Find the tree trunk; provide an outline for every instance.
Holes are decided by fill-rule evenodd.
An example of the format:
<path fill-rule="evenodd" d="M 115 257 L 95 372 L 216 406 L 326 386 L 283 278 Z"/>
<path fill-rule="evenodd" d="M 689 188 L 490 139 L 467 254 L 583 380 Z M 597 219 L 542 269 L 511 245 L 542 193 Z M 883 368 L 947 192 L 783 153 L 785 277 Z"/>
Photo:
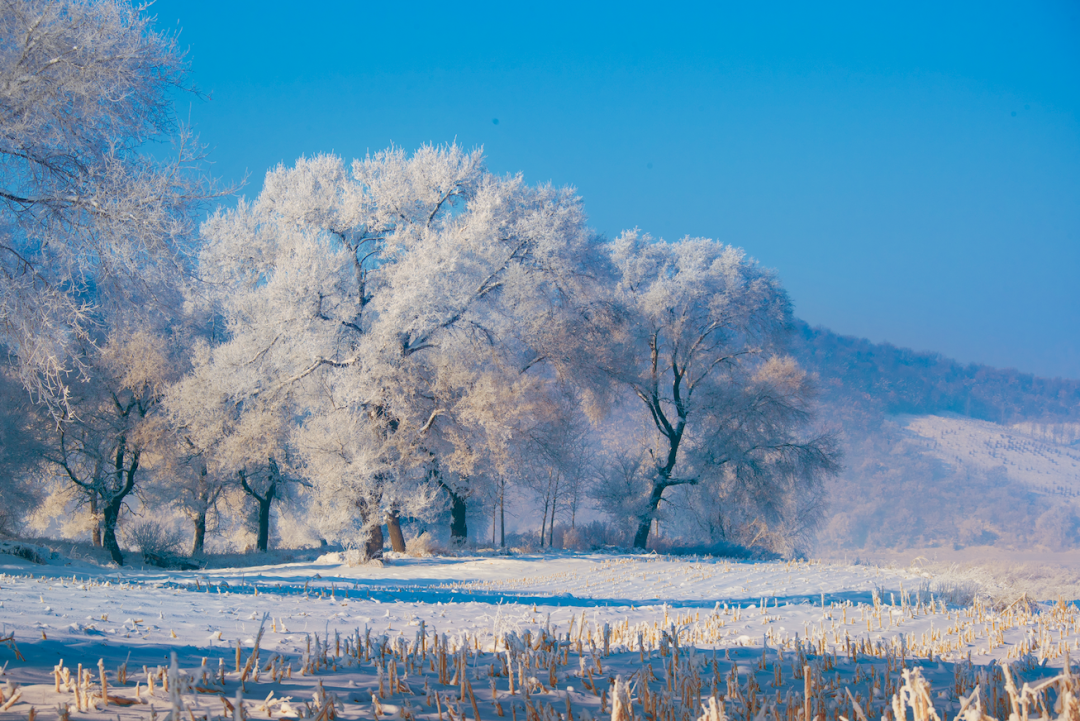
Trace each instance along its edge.
<path fill-rule="evenodd" d="M 90 497 L 90 510 L 91 514 L 94 519 L 91 533 L 92 535 L 92 546 L 97 547 L 102 547 L 102 542 L 101 525 L 98 516 L 97 491 L 92 491 Z"/>
<path fill-rule="evenodd" d="M 269 461 L 269 482 L 264 496 L 259 496 L 252 486 L 248 484 L 246 470 L 238 470 L 237 473 L 244 491 L 258 503 L 257 527 L 257 540 L 256 547 L 257 551 L 264 552 L 268 551 L 270 512 L 280 479 L 280 473 L 276 461 L 271 457 Z"/>
<path fill-rule="evenodd" d="M 406 546 L 399 520 L 396 510 L 392 509 L 386 514 L 386 523 L 391 545 L 393 551 L 399 553 L 406 553 Z"/>
<path fill-rule="evenodd" d="M 451 542 L 455 544 L 462 544 L 466 542 L 468 534 L 467 521 L 466 517 L 467 513 L 466 499 L 447 487 L 451 500 Z"/>
<path fill-rule="evenodd" d="M 658 482 L 653 485 L 651 493 L 644 512 L 639 517 L 638 529 L 637 529 L 634 540 L 634 546 L 636 549 L 645 550 L 650 531 L 655 513 L 657 509 L 663 493 L 668 485 Z"/>
<path fill-rule="evenodd" d="M 382 559 L 384 538 L 377 504 L 369 504 L 367 500 L 362 497 L 356 501 L 356 507 L 364 528 L 368 529 L 368 535 L 364 545 L 364 560 Z"/>
<path fill-rule="evenodd" d="M 544 505 L 543 508 L 542 519 L 539 537 L 539 543 L 540 549 L 544 547 L 549 505 L 549 501 L 545 495 Z"/>
<path fill-rule="evenodd" d="M 137 450 L 131 452 L 129 466 L 125 471 L 124 463 L 127 453 L 126 438 L 121 435 L 115 458 L 116 478 L 120 485 L 120 489 L 110 496 L 109 500 L 105 506 L 102 515 L 103 545 L 108 551 L 113 561 L 122 567 L 123 563 L 123 557 L 116 538 L 116 529 L 125 496 L 130 493 L 134 486 L 134 479 L 139 467 L 141 453 Z"/>
<path fill-rule="evenodd" d="M 113 500 L 104 507 L 102 523 L 103 529 L 103 545 L 108 551 L 113 561 L 122 567 L 124 560 L 116 538 L 116 528 L 122 503 L 122 497 Z"/>
<path fill-rule="evenodd" d="M 365 548 L 365 554 L 367 559 L 381 559 L 383 555 L 384 538 L 381 525 L 375 524 L 371 529 Z"/>
<path fill-rule="evenodd" d="M 548 548 L 553 548 L 553 540 L 555 519 L 557 510 L 557 504 L 559 485 L 560 476 L 556 475 L 555 484 L 552 496 L 551 511 L 549 526 Z"/>
<path fill-rule="evenodd" d="M 256 547 L 258 551 L 263 552 L 268 551 L 268 543 L 271 507 L 273 496 L 272 492 L 267 492 L 266 498 L 261 498 L 255 495 L 258 505 L 258 521 L 257 542 Z"/>
<path fill-rule="evenodd" d="M 194 556 L 202 554 L 204 550 L 204 545 L 206 529 L 206 521 L 207 511 L 204 509 L 197 513 L 194 519 L 194 534 L 191 555 Z"/>
<path fill-rule="evenodd" d="M 505 486 L 503 482 L 500 486 L 499 504 L 500 508 L 500 547 L 505 548 L 506 544 L 505 537 Z"/>

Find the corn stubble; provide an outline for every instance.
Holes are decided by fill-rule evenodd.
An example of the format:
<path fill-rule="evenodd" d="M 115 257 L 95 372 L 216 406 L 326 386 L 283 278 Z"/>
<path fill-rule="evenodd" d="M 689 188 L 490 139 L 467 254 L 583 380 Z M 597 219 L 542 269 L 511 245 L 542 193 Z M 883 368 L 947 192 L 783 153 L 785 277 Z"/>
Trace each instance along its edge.
<path fill-rule="evenodd" d="M 265 615 L 251 649 L 237 648 L 235 670 L 227 670 L 224 659 L 181 670 L 175 652 L 169 666 L 145 667 L 130 678 L 126 662 L 110 674 L 102 661 L 70 669 L 62 659 L 52 670 L 56 717 L 68 721 L 76 714 L 110 718 L 136 715 L 172 721 L 242 721 L 249 718 L 310 719 L 317 721 L 358 718 L 445 721 L 589 721 L 610 715 L 612 721 L 894 721 L 1080 720 L 1077 679 L 1067 660 L 1077 646 L 1078 607 L 1061 602 L 1043 612 L 1023 598 L 1002 610 L 976 603 L 964 609 L 951 609 L 901 592 L 899 605 L 874 597 L 874 604 L 823 603 L 821 622 L 793 638 L 763 634 L 761 648 L 732 647 L 731 626 L 760 619 L 763 625 L 777 605 L 718 606 L 711 612 L 664 613 L 651 623 L 592 623 L 584 611 L 560 634 L 547 626 L 486 637 L 430 632 L 422 620 L 414 636 L 373 635 L 371 630 L 308 636 L 299 656 L 261 650 L 268 619 Z M 869 636 L 928 614 L 945 622 L 920 635 L 900 633 L 887 641 Z M 1027 628 L 1024 640 L 1008 647 L 1004 663 L 975 664 L 971 657 L 996 653 L 1004 643 L 1005 630 Z M 22 691 L 0 692 L 0 711 L 17 711 Z M 951 682 L 941 687 L 945 659 L 953 665 Z M 1051 661 L 1063 671 L 1048 678 Z M 934 689 L 925 675 L 936 675 L 940 686 Z M 1020 674 L 1044 677 L 1025 683 Z"/>

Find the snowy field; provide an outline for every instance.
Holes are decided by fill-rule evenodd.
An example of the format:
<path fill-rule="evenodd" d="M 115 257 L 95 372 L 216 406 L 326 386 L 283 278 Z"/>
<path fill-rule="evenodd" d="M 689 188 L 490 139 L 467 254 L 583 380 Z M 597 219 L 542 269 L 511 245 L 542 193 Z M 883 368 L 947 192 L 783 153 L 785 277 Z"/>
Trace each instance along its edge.
<path fill-rule="evenodd" d="M 613 718 L 696 719 L 711 695 L 735 717 L 803 718 L 808 695 L 815 718 L 880 718 L 902 681 L 903 668 L 917 668 L 933 686 L 933 700 L 942 714 L 959 709 L 960 698 L 981 682 L 990 715 L 1005 699 L 1002 661 L 1027 681 L 1057 673 L 1067 652 L 1078 648 L 1076 605 L 1019 601 L 1008 607 L 950 606 L 930 592 L 943 582 L 919 571 L 803 562 L 742 562 L 643 556 L 579 555 L 392 559 L 384 566 L 345 566 L 335 553 L 309 563 L 195 572 L 114 571 L 57 559 L 43 566 L 0 555 L 0 637 L 14 640 L 0 647 L 0 664 L 6 663 L 1 717 L 26 719 L 32 707 L 42 717 L 151 718 L 174 709 L 189 719 L 234 717 L 240 692 L 244 717 L 465 719 L 585 719 L 614 714 Z"/>

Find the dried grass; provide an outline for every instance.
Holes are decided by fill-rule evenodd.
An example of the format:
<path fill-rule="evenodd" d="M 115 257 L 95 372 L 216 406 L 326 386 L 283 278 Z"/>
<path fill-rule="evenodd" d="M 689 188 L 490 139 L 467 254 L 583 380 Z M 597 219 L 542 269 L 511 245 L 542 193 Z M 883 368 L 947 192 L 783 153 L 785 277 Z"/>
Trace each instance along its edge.
<path fill-rule="evenodd" d="M 440 549 L 435 537 L 429 531 L 424 532 L 412 538 L 406 539 L 406 554 L 411 557 L 418 558 L 430 557 L 439 553 Z"/>

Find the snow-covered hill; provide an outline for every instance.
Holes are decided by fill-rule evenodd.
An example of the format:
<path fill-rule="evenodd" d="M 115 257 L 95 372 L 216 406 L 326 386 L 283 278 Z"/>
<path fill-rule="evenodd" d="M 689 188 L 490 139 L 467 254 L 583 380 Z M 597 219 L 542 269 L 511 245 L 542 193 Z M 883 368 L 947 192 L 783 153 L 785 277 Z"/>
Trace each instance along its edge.
<path fill-rule="evenodd" d="M 1070 499 L 1080 498 L 1080 446 L 1075 444 L 1080 435 L 1080 424 L 1061 424 L 1054 426 L 1025 423 L 1005 426 L 955 415 L 922 415 L 918 416 L 900 416 L 897 420 L 910 432 L 925 441 L 925 448 L 933 455 L 954 466 L 971 468 L 983 472 L 999 470 L 1011 481 L 1020 484 L 1034 492 Z"/>

